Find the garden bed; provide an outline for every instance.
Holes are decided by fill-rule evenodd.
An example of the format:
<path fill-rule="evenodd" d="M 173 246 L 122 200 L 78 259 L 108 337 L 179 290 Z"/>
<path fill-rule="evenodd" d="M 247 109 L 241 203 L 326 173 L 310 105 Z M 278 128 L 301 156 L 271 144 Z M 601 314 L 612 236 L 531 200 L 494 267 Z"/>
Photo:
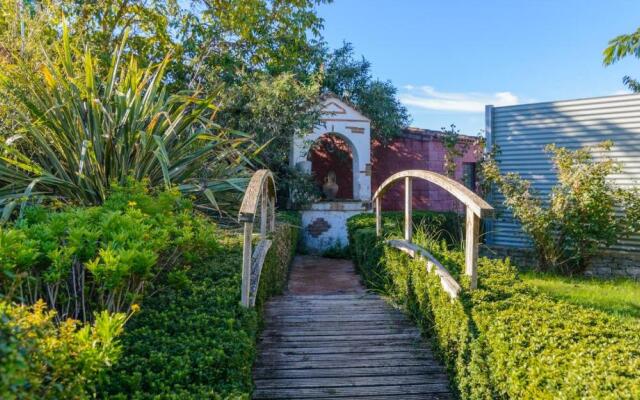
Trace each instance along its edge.
<path fill-rule="evenodd" d="M 295 213 L 278 215 L 276 230 L 272 234 L 273 244 L 265 260 L 255 310 L 240 307 L 242 256 L 242 233 L 238 230 L 223 229 L 193 209 L 192 204 L 173 190 L 150 194 L 140 184 L 129 187 L 117 187 L 103 205 L 90 207 L 27 208 L 22 220 L 0 229 L 0 399 L 34 398 L 91 398 L 95 396 L 113 398 L 249 398 L 252 388 L 252 367 L 261 306 L 268 297 L 284 290 L 289 264 L 297 246 L 299 219 Z"/>
<path fill-rule="evenodd" d="M 426 272 L 424 261 L 418 260 L 385 245 L 376 237 L 374 225 L 353 222 L 348 225 L 354 258 L 367 284 L 388 294 L 392 300 L 406 309 L 432 340 L 451 374 L 453 387 L 462 399 L 495 398 L 541 399 L 562 398 L 639 398 L 640 391 L 640 323 L 554 298 L 534 288 L 519 278 L 516 268 L 507 261 L 483 258 L 479 260 L 478 290 L 470 292 L 464 275 L 460 274 L 465 255 L 434 239 L 432 235 L 415 234 L 415 241 L 436 256 L 461 283 L 463 290 L 459 298 L 454 300 L 441 288 L 438 277 Z"/>
<path fill-rule="evenodd" d="M 110 372 L 106 383 L 103 387 L 104 395 L 114 398 L 150 399 L 159 397 L 180 399 L 223 398 L 249 398 L 252 390 L 252 368 L 256 350 L 256 341 L 262 305 L 267 298 L 282 291 L 286 283 L 288 268 L 297 245 L 299 220 L 294 215 L 280 216 L 274 236 L 273 244 L 264 263 L 257 299 L 256 309 L 245 309 L 239 304 L 241 283 L 242 239 L 240 234 L 220 231 L 219 246 L 214 252 L 202 258 L 193 261 L 163 278 L 163 285 L 167 288 L 143 302 L 141 313 L 133 319 L 123 335 L 123 356 Z"/>

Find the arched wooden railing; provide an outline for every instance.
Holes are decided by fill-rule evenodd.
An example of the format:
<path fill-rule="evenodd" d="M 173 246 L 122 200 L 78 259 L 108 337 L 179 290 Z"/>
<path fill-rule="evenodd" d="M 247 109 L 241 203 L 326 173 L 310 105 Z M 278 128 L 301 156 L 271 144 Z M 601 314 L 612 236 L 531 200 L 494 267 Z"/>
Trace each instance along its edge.
<path fill-rule="evenodd" d="M 465 274 L 470 276 L 470 288 L 474 290 L 477 286 L 477 266 L 479 238 L 480 219 L 489 217 L 493 215 L 493 208 L 483 199 L 460 183 L 443 175 L 428 170 L 405 170 L 391 176 L 382 183 L 373 196 L 375 204 L 376 222 L 376 232 L 379 237 L 382 233 L 382 198 L 385 192 L 395 183 L 403 180 L 405 184 L 405 191 L 404 206 L 405 210 L 404 221 L 404 240 L 392 240 L 387 243 L 409 254 L 413 257 L 422 257 L 427 259 L 427 268 L 431 271 L 434 267 L 441 280 L 444 288 L 453 298 L 460 292 L 460 286 L 445 268 L 427 251 L 412 243 L 412 183 L 413 179 L 425 180 L 437 185 L 454 196 L 466 205 L 465 266 Z"/>
<path fill-rule="evenodd" d="M 271 245 L 271 240 L 267 239 L 267 234 L 273 231 L 275 227 L 275 198 L 276 192 L 274 179 L 270 170 L 262 169 L 254 173 L 247 187 L 239 213 L 238 221 L 244 225 L 242 280 L 241 297 L 241 304 L 246 307 L 254 307 L 262 266 L 267 253 Z M 260 204 L 260 239 L 254 250 L 252 250 L 253 228 L 259 202 Z"/>

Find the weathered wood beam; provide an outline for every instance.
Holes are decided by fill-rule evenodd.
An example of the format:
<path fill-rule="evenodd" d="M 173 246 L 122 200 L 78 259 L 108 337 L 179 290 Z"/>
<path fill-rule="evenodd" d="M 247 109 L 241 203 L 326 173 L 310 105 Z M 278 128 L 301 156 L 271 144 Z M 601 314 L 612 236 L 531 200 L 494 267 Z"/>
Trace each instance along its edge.
<path fill-rule="evenodd" d="M 402 180 L 408 177 L 425 180 L 435 184 L 453 195 L 462 202 L 481 218 L 489 217 L 493 215 L 494 209 L 488 203 L 475 193 L 464 186 L 463 184 L 441 174 L 432 171 L 422 170 L 406 170 L 397 173 L 386 179 L 379 187 L 373 195 L 373 199 L 380 197 L 397 181 Z"/>
<path fill-rule="evenodd" d="M 480 219 L 471 209 L 467 208 L 466 213 L 466 224 L 465 247 L 465 274 L 470 277 L 470 288 L 474 290 L 477 286 L 477 267 L 478 257 L 479 235 Z"/>
<path fill-rule="evenodd" d="M 242 306 L 249 307 L 250 301 L 251 270 L 252 248 L 252 241 L 253 223 L 249 222 L 245 222 L 244 225 L 243 252 L 242 278 L 241 297 Z"/>
<path fill-rule="evenodd" d="M 412 230 L 413 226 L 412 221 L 412 179 L 409 175 L 404 178 L 405 182 L 404 215 L 404 237 L 407 242 L 411 243 L 412 239 Z"/>

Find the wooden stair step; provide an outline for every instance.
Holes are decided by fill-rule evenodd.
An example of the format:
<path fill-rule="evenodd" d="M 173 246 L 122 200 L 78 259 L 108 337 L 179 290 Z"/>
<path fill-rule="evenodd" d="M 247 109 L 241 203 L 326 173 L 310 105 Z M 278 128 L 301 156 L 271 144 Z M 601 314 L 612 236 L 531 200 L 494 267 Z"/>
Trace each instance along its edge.
<path fill-rule="evenodd" d="M 449 394 L 449 389 L 448 384 L 444 383 L 430 383 L 426 384 L 394 385 L 348 386 L 350 387 L 325 387 L 303 388 L 281 388 L 263 389 L 258 386 L 254 392 L 254 399 L 308 399 L 322 396 L 333 398 L 353 398 L 376 395 L 396 396 L 397 399 L 405 399 L 405 395 L 419 394 L 423 395 L 438 394 L 438 393 Z M 439 397 L 430 397 L 433 398 L 441 398 Z"/>

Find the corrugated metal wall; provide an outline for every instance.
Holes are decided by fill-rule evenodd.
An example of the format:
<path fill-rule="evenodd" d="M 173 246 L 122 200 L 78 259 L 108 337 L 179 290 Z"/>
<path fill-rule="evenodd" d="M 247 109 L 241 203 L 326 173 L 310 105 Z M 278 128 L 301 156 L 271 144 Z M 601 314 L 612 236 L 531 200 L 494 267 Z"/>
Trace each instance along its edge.
<path fill-rule="evenodd" d="M 487 143 L 499 145 L 501 152 L 497 158 L 502 172 L 518 172 L 522 177 L 532 181 L 534 187 L 544 195 L 548 194 L 556 179 L 550 161 L 549 154 L 544 153 L 543 149 L 546 144 L 552 143 L 573 149 L 589 145 L 595 145 L 605 140 L 613 140 L 614 146 L 610 154 L 623 164 L 623 173 L 610 177 L 617 185 L 626 186 L 640 183 L 640 94 L 634 94 L 563 101 L 528 104 L 503 107 L 487 107 L 486 116 Z M 522 247 L 527 245 L 527 239 L 522 232 L 519 225 L 502 205 L 502 196 L 494 191 L 489 198 L 498 211 L 498 217 L 491 225 L 488 242 L 497 245 Z M 628 240 L 622 241 L 618 248 L 640 250 L 640 237 L 635 237 Z"/>

